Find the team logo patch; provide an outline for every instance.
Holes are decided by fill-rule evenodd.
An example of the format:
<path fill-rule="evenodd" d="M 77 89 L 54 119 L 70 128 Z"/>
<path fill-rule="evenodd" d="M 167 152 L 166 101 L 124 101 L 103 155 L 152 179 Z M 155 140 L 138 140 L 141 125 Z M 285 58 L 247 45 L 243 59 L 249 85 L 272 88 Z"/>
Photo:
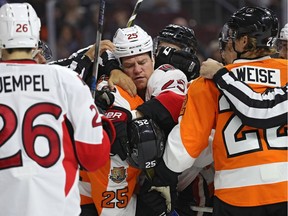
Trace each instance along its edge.
<path fill-rule="evenodd" d="M 116 183 L 120 183 L 125 179 L 127 175 L 126 174 L 126 169 L 123 167 L 113 167 L 112 171 L 111 169 L 111 174 L 109 178 L 114 182 Z"/>

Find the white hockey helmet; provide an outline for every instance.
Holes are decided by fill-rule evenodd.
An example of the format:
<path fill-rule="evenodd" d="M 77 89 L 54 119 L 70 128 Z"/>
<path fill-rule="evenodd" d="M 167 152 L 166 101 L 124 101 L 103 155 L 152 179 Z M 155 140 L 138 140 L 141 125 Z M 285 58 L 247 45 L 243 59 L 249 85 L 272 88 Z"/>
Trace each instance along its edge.
<path fill-rule="evenodd" d="M 32 6 L 28 3 L 8 3 L 3 5 L 0 9 L 0 48 L 4 49 L 15 48 L 37 48 L 39 40 L 40 34 L 41 22 Z"/>
<path fill-rule="evenodd" d="M 146 33 L 148 32 L 144 31 L 140 26 L 135 25 L 134 26 L 125 28 L 119 28 L 116 32 L 113 38 L 113 42 L 116 48 L 114 52 L 115 57 L 119 60 L 120 64 L 120 58 L 125 57 L 136 55 L 148 52 L 151 52 L 151 59 L 153 56 L 153 42 L 151 36 Z"/>
<path fill-rule="evenodd" d="M 288 22 L 281 30 L 279 36 L 278 40 L 279 39 L 280 40 L 284 40 L 288 41 Z"/>

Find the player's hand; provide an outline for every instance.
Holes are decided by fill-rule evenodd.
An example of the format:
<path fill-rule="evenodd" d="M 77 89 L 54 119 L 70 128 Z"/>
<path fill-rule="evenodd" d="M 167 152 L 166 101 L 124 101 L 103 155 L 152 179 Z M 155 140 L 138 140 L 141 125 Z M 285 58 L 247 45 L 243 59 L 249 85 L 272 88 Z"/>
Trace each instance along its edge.
<path fill-rule="evenodd" d="M 102 53 L 106 51 L 107 50 L 111 51 L 112 53 L 115 49 L 115 45 L 109 40 L 102 40 L 100 43 L 100 48 L 99 53 L 100 51 L 100 55 L 101 57 Z"/>
<path fill-rule="evenodd" d="M 188 52 L 181 50 L 176 50 L 175 48 L 167 47 L 161 47 L 159 50 L 158 54 L 156 56 L 156 67 L 158 67 L 163 64 L 169 64 L 177 68 L 183 72 L 184 72 L 187 77 L 188 81 L 189 81 L 198 77 L 199 76 L 200 62 L 197 56 Z"/>
<path fill-rule="evenodd" d="M 100 57 L 104 51 L 105 52 L 107 50 L 112 51 L 110 52 L 114 51 L 115 47 L 113 43 L 109 40 L 104 40 L 100 41 L 100 46 L 99 53 Z M 94 61 L 95 55 L 95 44 L 89 48 L 86 52 L 85 55 L 88 56 L 91 61 Z"/>
<path fill-rule="evenodd" d="M 113 94 L 111 93 L 110 89 L 106 88 L 102 89 L 104 90 L 97 90 L 95 93 L 95 104 L 103 110 L 106 110 L 112 106 L 115 100 L 115 98 Z"/>
<path fill-rule="evenodd" d="M 178 175 L 181 173 L 176 173 L 168 169 L 165 164 L 163 160 L 161 160 L 155 168 L 154 166 L 154 175 L 152 179 L 146 178 L 144 183 L 140 190 L 144 190 L 148 192 L 151 191 L 156 191 L 160 193 L 163 198 L 165 198 L 166 205 L 167 211 L 168 213 L 174 210 L 176 204 L 177 198 L 177 191 L 176 189 L 178 181 Z"/>
<path fill-rule="evenodd" d="M 103 115 L 101 117 L 103 129 L 105 130 L 109 138 L 111 145 L 115 142 L 116 136 L 116 131 L 114 126 L 112 122 L 108 118 Z"/>
<path fill-rule="evenodd" d="M 132 117 L 131 112 L 124 108 L 115 106 L 111 108 L 110 108 L 105 112 L 105 116 L 112 121 L 116 131 L 116 136 L 114 144 L 112 145 L 111 152 L 113 154 L 118 154 L 121 159 L 124 160 L 128 157 L 126 156 L 130 153 L 129 140 L 128 142 L 127 126 L 130 121 L 131 121 Z"/>
<path fill-rule="evenodd" d="M 212 79 L 214 75 L 215 75 L 217 71 L 224 67 L 223 64 L 217 61 L 210 58 L 209 57 L 206 61 L 202 62 L 202 64 L 200 70 L 200 76 L 204 77 L 208 79 Z"/>
<path fill-rule="evenodd" d="M 140 192 L 137 196 L 137 211 L 136 215 L 143 216 L 141 215 L 145 216 L 149 215 L 150 216 L 166 216 L 167 214 L 167 209 L 166 202 L 165 198 L 162 197 L 161 193 L 154 190 L 152 191 L 145 191 Z"/>
<path fill-rule="evenodd" d="M 136 96 L 137 92 L 137 89 L 132 79 L 123 72 L 122 71 L 117 69 L 113 69 L 110 74 L 110 76 L 108 82 L 109 88 L 112 90 L 114 90 L 116 84 L 122 88 L 131 96 Z"/>

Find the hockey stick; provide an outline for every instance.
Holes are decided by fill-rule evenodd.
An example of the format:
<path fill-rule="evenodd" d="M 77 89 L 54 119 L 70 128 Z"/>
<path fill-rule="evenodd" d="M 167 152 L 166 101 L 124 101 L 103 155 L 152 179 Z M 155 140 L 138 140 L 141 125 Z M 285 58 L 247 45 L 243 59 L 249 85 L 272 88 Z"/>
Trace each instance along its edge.
<path fill-rule="evenodd" d="M 104 17 L 105 5 L 105 0 L 99 0 L 99 8 L 98 25 L 96 37 L 95 50 L 94 59 L 93 70 L 91 87 L 91 91 L 93 98 L 95 98 L 95 94 L 96 88 L 98 71 L 99 65 L 99 61 L 98 59 L 100 55 L 100 44 L 102 36 L 103 28 Z"/>
<path fill-rule="evenodd" d="M 213 213 L 213 208 L 211 207 L 206 207 L 194 206 L 190 206 L 190 209 L 197 212 L 200 212 Z"/>
<path fill-rule="evenodd" d="M 140 6 L 143 1 L 144 0 L 138 0 L 135 5 L 134 9 L 128 21 L 126 26 L 129 27 L 131 27 L 134 23 L 136 17 L 138 13 Z"/>

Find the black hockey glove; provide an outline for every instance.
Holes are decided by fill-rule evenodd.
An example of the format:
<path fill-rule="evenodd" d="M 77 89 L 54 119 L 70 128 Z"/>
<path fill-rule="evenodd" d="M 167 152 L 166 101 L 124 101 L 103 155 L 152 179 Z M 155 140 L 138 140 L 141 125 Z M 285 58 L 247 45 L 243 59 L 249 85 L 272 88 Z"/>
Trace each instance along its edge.
<path fill-rule="evenodd" d="M 155 59 L 155 68 L 158 68 L 160 65 L 165 64 L 169 64 L 179 69 L 184 72 L 186 76 L 188 81 L 189 81 L 198 77 L 199 75 L 200 68 L 200 64 L 199 60 L 197 56 L 186 51 L 180 50 L 176 50 L 175 48 L 167 47 L 161 47 Z"/>
<path fill-rule="evenodd" d="M 181 173 L 176 173 L 168 169 L 165 164 L 163 160 L 161 160 L 158 165 L 154 168 L 154 175 L 151 180 L 151 178 L 146 178 L 143 185 L 140 189 L 140 194 L 143 193 L 151 191 L 156 191 L 160 193 L 163 198 L 165 198 L 167 213 L 168 213 L 172 212 L 175 208 L 176 203 L 177 199 L 177 189 L 176 189 L 178 181 L 178 177 Z"/>
<path fill-rule="evenodd" d="M 95 104 L 103 110 L 106 110 L 112 106 L 115 100 L 115 98 L 114 96 L 108 88 L 104 88 L 106 89 L 100 90 L 95 91 Z"/>
<path fill-rule="evenodd" d="M 102 122 L 102 126 L 103 128 L 106 132 L 109 138 L 111 145 L 115 142 L 116 136 L 116 131 L 114 126 L 112 122 L 108 118 L 103 115 L 101 117 Z"/>
<path fill-rule="evenodd" d="M 154 190 L 147 192 L 149 191 L 145 191 L 143 189 L 140 194 L 137 195 L 137 201 L 136 216 L 148 216 L 146 215 L 153 216 L 166 216 L 167 214 L 167 209 L 166 202 L 165 198 L 163 198 L 160 192 Z M 145 187 L 145 185 L 142 186 Z"/>
<path fill-rule="evenodd" d="M 112 154 L 118 154 L 122 160 L 125 160 L 130 151 L 128 138 L 127 131 L 127 124 L 132 120 L 132 116 L 130 111 L 124 108 L 116 106 L 113 107 L 108 109 L 105 114 L 106 117 L 111 120 L 115 128 L 116 132 L 116 136 L 115 141 L 112 146 L 111 151 Z"/>

